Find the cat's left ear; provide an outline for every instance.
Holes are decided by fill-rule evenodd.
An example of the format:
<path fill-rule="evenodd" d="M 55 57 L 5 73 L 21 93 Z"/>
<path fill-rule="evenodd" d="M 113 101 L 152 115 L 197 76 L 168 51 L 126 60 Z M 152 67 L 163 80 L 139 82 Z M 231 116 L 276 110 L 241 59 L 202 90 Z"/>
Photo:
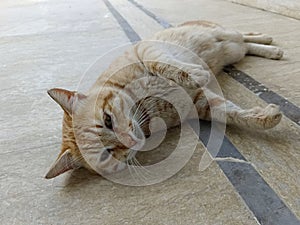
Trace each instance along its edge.
<path fill-rule="evenodd" d="M 67 112 L 71 117 L 72 115 L 76 109 L 76 105 L 81 101 L 87 97 L 84 94 L 78 93 L 74 91 L 70 91 L 63 89 L 55 88 L 47 91 L 47 92 L 51 98 L 57 102 L 62 108 L 65 112 Z"/>
<path fill-rule="evenodd" d="M 50 179 L 55 177 L 65 172 L 70 170 L 79 168 L 79 166 L 75 164 L 70 150 L 66 150 L 63 154 L 58 157 L 58 158 L 51 167 L 47 173 L 45 177 L 46 179 Z"/>

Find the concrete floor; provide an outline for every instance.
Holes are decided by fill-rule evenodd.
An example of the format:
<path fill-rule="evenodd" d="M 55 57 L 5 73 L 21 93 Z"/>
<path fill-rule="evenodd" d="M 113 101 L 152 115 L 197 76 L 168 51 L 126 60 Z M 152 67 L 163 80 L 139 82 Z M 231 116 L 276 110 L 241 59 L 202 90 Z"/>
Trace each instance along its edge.
<path fill-rule="evenodd" d="M 23 0 L 13 1 L 5 0 L 0 2 L 0 83 L 1 87 L 0 110 L 1 125 L 0 138 L 1 147 L 0 174 L 0 224 L 229 224 L 259 224 L 255 216 L 216 163 L 212 163 L 209 168 L 202 172 L 198 170 L 199 160 L 206 149 L 200 142 L 192 159 L 181 171 L 171 178 L 161 183 L 145 187 L 132 187 L 119 185 L 81 169 L 50 180 L 42 178 L 60 150 L 62 110 L 46 95 L 46 90 L 53 87 L 61 87 L 75 89 L 86 69 L 101 55 L 116 47 L 129 42 L 127 37 L 113 16 L 102 1 L 90 0 L 83 3 L 79 0 Z M 274 37 L 275 43 L 284 49 L 285 57 L 280 62 L 253 57 L 248 57 L 235 66 L 300 107 L 300 38 L 300 22 L 286 17 L 234 4 L 224 0 L 181 1 L 177 0 L 139 0 L 145 7 L 171 23 L 176 24 L 186 20 L 203 19 L 215 21 L 225 26 L 244 31 L 264 32 Z M 284 116 L 282 123 L 274 129 L 263 133 L 248 132 L 233 128 L 227 129 L 227 135 L 230 140 L 259 173 L 291 211 L 300 219 L 300 127 Z M 128 1 L 110 0 L 111 4 L 121 13 L 141 37 L 149 37 L 154 32 L 163 28 Z M 219 79 L 225 95 L 233 101 L 245 107 L 267 104 L 226 74 L 222 74 Z"/>

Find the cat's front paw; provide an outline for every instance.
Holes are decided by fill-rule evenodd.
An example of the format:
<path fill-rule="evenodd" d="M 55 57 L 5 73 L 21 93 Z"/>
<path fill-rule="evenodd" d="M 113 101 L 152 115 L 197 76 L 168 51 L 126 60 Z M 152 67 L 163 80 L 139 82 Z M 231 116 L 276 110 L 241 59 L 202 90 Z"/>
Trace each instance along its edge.
<path fill-rule="evenodd" d="M 190 69 L 186 70 L 187 76 L 186 82 L 183 82 L 183 86 L 194 89 L 201 88 L 208 84 L 208 83 L 210 80 L 210 73 L 207 71 L 202 69 L 196 68 L 192 68 L 194 69 Z"/>

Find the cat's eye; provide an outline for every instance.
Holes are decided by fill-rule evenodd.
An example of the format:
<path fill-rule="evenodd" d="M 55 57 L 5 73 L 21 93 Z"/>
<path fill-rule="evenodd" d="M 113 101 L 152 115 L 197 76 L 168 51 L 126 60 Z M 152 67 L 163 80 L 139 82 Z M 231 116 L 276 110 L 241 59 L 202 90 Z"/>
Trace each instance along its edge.
<path fill-rule="evenodd" d="M 104 122 L 106 127 L 110 129 L 114 128 L 113 127 L 112 119 L 111 116 L 106 113 L 104 115 Z"/>

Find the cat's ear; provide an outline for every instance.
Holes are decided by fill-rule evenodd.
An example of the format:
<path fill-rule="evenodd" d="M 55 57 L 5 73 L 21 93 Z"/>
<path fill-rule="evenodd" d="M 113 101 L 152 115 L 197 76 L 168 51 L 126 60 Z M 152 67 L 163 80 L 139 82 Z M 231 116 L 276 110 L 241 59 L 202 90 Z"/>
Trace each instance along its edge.
<path fill-rule="evenodd" d="M 76 106 L 79 102 L 80 101 L 86 98 L 86 96 L 80 93 L 78 93 L 74 91 L 70 91 L 63 89 L 55 88 L 47 91 L 47 92 L 51 98 L 57 102 L 62 108 L 65 112 L 66 112 L 71 116 L 74 111 L 76 110 Z"/>
<path fill-rule="evenodd" d="M 66 150 L 54 163 L 51 167 L 47 173 L 45 177 L 46 179 L 50 179 L 55 177 L 69 170 L 78 168 L 79 166 L 74 164 L 74 161 L 71 154 L 70 150 Z"/>

